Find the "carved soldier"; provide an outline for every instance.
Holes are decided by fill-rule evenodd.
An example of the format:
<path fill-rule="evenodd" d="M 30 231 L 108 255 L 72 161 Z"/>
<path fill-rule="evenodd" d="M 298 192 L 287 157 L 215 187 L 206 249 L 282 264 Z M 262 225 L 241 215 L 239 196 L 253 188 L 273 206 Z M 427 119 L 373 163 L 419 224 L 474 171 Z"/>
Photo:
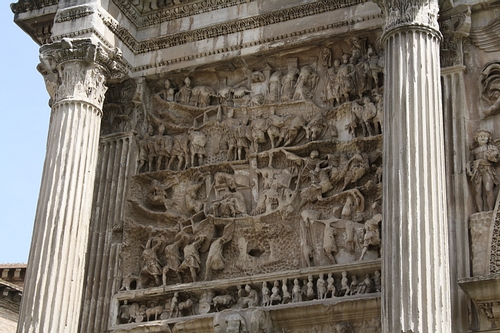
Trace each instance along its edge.
<path fill-rule="evenodd" d="M 177 103 L 188 105 L 190 101 L 192 89 L 191 85 L 191 81 L 189 77 L 184 78 L 184 84 L 179 90 L 175 96 L 175 99 Z"/>
<path fill-rule="evenodd" d="M 349 63 L 349 59 L 350 55 L 344 53 L 342 56 L 342 63 L 339 67 L 338 74 L 339 90 L 340 94 L 343 98 L 343 102 L 350 102 L 350 94 L 354 89 L 354 69 L 353 65 Z"/>
<path fill-rule="evenodd" d="M 175 92 L 169 79 L 166 79 L 164 84 L 164 88 L 159 94 L 160 97 L 166 101 L 170 101 L 170 102 L 174 101 L 175 96 Z"/>
<path fill-rule="evenodd" d="M 204 237 L 197 237 L 194 242 L 184 247 L 184 260 L 178 269 L 185 270 L 189 269 L 193 282 L 197 281 L 197 275 L 200 268 L 201 261 L 200 259 L 199 248 L 204 240 Z"/>
<path fill-rule="evenodd" d="M 149 238 L 144 249 L 142 253 L 142 259 L 143 261 L 141 275 L 141 287 L 145 287 L 144 282 L 147 281 L 147 277 L 148 275 L 153 277 L 155 281 L 155 286 L 160 286 L 160 278 L 162 271 L 156 252 L 163 244 L 158 240 L 154 246 L 152 246 L 154 238 Z"/>
<path fill-rule="evenodd" d="M 365 222 L 364 233 L 364 239 L 362 251 L 361 255 L 359 260 L 362 260 L 367 250 L 369 245 L 376 246 L 380 246 L 381 241 L 380 236 L 379 225 L 382 220 L 382 214 L 377 214 L 369 220 Z"/>

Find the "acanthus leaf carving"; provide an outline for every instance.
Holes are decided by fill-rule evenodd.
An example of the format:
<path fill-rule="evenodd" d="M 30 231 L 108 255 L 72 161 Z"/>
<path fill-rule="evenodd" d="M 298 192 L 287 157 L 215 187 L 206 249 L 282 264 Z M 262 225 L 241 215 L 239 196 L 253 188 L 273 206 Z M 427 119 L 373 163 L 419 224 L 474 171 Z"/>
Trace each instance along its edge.
<path fill-rule="evenodd" d="M 121 56 L 121 52 L 118 48 L 112 49 L 108 48 L 90 38 L 76 39 L 63 38 L 60 42 L 45 45 L 40 48 L 40 64 L 38 68 L 44 77 L 47 84 L 47 88 L 53 102 L 56 102 L 69 99 L 78 99 L 92 104 L 101 109 L 104 99 L 104 95 L 107 89 L 105 83 L 109 80 L 121 78 L 126 74 L 126 69 Z M 52 77 L 55 73 L 57 80 Z M 56 82 L 57 88 L 53 87 Z"/>
<path fill-rule="evenodd" d="M 415 26 L 419 26 L 432 29 L 436 31 L 439 29 L 437 21 L 439 9 L 438 0 L 373 0 L 381 9 L 385 20 L 384 29 L 384 34 L 400 27 Z"/>

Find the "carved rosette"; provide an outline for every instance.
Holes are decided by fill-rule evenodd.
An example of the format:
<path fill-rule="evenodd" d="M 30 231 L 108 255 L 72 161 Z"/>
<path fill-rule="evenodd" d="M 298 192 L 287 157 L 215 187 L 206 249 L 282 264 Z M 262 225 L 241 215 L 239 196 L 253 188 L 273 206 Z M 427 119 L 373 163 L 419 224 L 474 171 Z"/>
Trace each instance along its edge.
<path fill-rule="evenodd" d="M 390 32 L 399 28 L 412 26 L 432 29 L 437 32 L 439 28 L 437 21 L 439 9 L 438 0 L 374 0 L 375 3 L 381 8 L 385 22 L 384 27 L 384 35 L 386 35 Z"/>
<path fill-rule="evenodd" d="M 126 68 L 122 59 L 120 50 L 116 48 L 110 49 L 90 38 L 82 39 L 64 39 L 59 42 L 42 46 L 40 50 L 40 59 L 41 63 L 38 67 L 44 78 L 52 103 L 58 103 L 70 100 L 77 100 L 88 103 L 101 110 L 107 88 L 105 84 L 108 80 L 122 78 L 126 73 Z"/>

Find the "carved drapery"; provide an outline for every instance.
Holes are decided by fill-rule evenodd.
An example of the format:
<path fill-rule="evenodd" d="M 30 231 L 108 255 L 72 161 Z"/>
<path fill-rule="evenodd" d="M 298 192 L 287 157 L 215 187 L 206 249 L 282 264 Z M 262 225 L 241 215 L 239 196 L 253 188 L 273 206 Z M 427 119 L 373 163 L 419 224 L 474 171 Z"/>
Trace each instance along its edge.
<path fill-rule="evenodd" d="M 30 253 L 19 326 L 17 332 L 76 332 L 79 320 L 85 260 L 95 172 L 97 156 L 102 103 L 106 89 L 105 81 L 110 78 L 115 78 L 124 72 L 119 55 L 120 51 L 106 49 L 91 39 L 68 39 L 61 42 L 43 46 L 40 51 L 41 64 L 39 68 L 44 75 L 48 90 L 52 100 L 52 110 L 45 161 Z"/>
<path fill-rule="evenodd" d="M 384 332 L 451 332 L 449 258 L 444 165 L 444 142 L 439 65 L 439 50 L 440 34 L 437 27 L 438 1 L 377 1 L 385 17 L 384 36 L 386 55 L 386 66 L 384 106 L 384 198 L 383 213 L 385 222 L 382 227 L 383 251 L 383 272 L 382 323 Z"/>

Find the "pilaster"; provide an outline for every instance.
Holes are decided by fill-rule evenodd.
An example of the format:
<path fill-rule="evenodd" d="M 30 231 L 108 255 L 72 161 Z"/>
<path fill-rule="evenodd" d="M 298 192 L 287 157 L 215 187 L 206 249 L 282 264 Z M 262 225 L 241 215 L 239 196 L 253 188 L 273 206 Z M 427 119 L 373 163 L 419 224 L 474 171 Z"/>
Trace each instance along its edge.
<path fill-rule="evenodd" d="M 107 80 L 124 75 L 125 71 L 122 64 L 119 50 L 105 48 L 92 39 L 65 39 L 60 42 L 41 47 L 39 69 L 44 76 L 51 99 L 52 109 L 45 161 L 29 259 L 19 323 L 17 332 L 77 332 L 81 303 L 86 251 L 99 139 L 100 121 Z"/>
<path fill-rule="evenodd" d="M 468 155 L 466 151 L 468 134 L 467 129 L 467 123 L 469 119 L 469 110 L 465 82 L 466 71 L 465 58 L 467 54 L 468 37 L 471 24 L 471 14 L 467 7 L 461 13 L 440 18 L 440 30 L 443 35 L 443 39 L 440 50 L 443 105 L 446 169 L 448 193 L 454 193 L 449 197 L 448 212 L 449 240 L 450 248 L 450 280 L 452 311 L 452 322 L 453 332 L 468 332 L 468 324 L 469 302 L 466 295 L 459 287 L 457 281 L 462 278 L 470 276 L 470 268 L 469 261 L 465 258 L 470 258 L 468 218 L 471 214 L 470 197 L 470 192 L 466 186 L 468 180 L 465 170 L 467 169 Z M 458 149 L 454 147 L 462 147 L 465 149 Z"/>
<path fill-rule="evenodd" d="M 384 125 L 384 221 L 382 229 L 383 249 L 382 332 L 438 332 L 451 333 L 450 284 L 448 236 L 446 201 L 446 191 L 443 120 L 442 113 L 439 54 L 440 35 L 437 22 L 438 12 L 438 1 L 418 1 L 386 0 L 377 2 L 382 9 L 385 19 L 383 38 L 386 52 L 385 64 Z"/>

